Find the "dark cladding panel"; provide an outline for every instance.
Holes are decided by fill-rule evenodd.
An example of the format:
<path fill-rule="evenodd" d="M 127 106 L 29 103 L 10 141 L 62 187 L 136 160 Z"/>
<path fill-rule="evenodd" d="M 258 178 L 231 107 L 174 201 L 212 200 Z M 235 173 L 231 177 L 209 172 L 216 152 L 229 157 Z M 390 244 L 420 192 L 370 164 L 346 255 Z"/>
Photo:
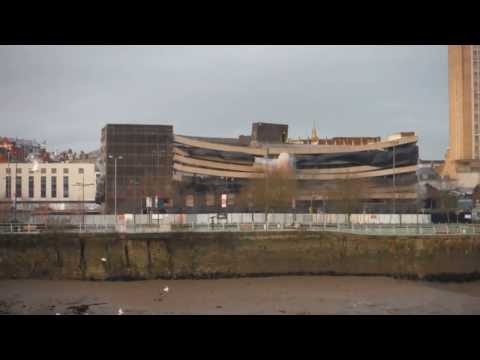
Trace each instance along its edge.
<path fill-rule="evenodd" d="M 295 156 L 295 165 L 297 169 L 317 169 L 335 167 L 362 166 L 360 165 L 375 166 L 381 168 L 389 168 L 393 167 L 393 148 L 389 148 L 382 151 L 376 150 L 349 153 L 308 155 L 299 155 Z M 395 166 L 403 166 L 414 165 L 418 163 L 419 153 L 417 144 L 411 143 L 395 147 Z"/>
<path fill-rule="evenodd" d="M 170 181 L 172 174 L 172 157 L 173 127 L 168 125 L 129 125 L 120 124 L 116 125 L 107 125 L 102 132 L 102 154 L 106 164 L 105 181 L 105 209 L 107 213 L 114 213 L 115 162 L 107 156 L 117 157 L 121 155 L 122 159 L 117 160 L 117 213 L 136 212 L 141 210 L 141 203 L 145 195 L 145 184 L 153 178 L 155 182 Z M 162 191 L 159 189 L 160 196 Z"/>
<path fill-rule="evenodd" d="M 288 125 L 279 124 L 259 123 L 252 123 L 252 142 L 261 143 L 286 143 L 288 138 Z"/>

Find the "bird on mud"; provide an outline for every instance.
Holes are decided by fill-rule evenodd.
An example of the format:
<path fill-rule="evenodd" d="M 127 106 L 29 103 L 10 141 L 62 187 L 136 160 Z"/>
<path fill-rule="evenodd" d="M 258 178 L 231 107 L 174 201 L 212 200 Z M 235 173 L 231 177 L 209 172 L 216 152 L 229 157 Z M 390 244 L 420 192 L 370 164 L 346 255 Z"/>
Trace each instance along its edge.
<path fill-rule="evenodd" d="M 107 260 L 108 259 L 104 258 L 99 259 L 103 262 L 107 262 Z"/>
<path fill-rule="evenodd" d="M 119 307 L 118 314 L 119 315 L 123 315 L 124 313 L 122 309 L 120 308 Z"/>
<path fill-rule="evenodd" d="M 154 299 L 154 301 L 162 301 L 165 296 L 166 296 L 169 291 L 169 287 L 167 286 L 163 288 L 163 292 L 159 295 L 159 297 Z"/>

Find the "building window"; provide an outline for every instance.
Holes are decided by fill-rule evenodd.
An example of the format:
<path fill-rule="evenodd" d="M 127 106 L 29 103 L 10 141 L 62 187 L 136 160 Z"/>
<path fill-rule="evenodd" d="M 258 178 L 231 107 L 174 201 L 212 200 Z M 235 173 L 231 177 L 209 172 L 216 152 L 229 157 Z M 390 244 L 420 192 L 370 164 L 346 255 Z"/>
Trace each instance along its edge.
<path fill-rule="evenodd" d="M 34 178 L 33 176 L 29 176 L 29 184 L 28 186 L 29 198 L 33 198 L 34 196 Z"/>
<path fill-rule="evenodd" d="M 68 168 L 64 168 L 63 171 L 64 174 L 68 174 L 69 173 Z"/>
<path fill-rule="evenodd" d="M 214 206 L 215 204 L 215 195 L 210 193 L 206 195 L 206 206 Z"/>
<path fill-rule="evenodd" d="M 41 174 L 46 174 L 46 168 L 42 168 L 41 170 Z"/>
<path fill-rule="evenodd" d="M 78 170 L 78 174 L 84 174 L 84 169 L 83 168 L 79 168 Z"/>
<path fill-rule="evenodd" d="M 228 194 L 227 201 L 228 206 L 234 206 L 235 204 L 235 194 L 231 193 L 233 194 Z"/>
<path fill-rule="evenodd" d="M 63 194 L 64 198 L 68 198 L 69 196 L 69 180 L 68 176 L 64 176 L 63 179 Z M 63 170 L 67 170 L 69 169 L 65 169 Z"/>
<path fill-rule="evenodd" d="M 17 174 L 22 174 L 22 168 L 17 168 L 16 171 Z"/>
<path fill-rule="evenodd" d="M 11 174 L 11 169 L 9 168 L 6 169 L 6 174 Z"/>
<path fill-rule="evenodd" d="M 57 169 L 55 168 L 51 168 L 51 172 L 52 174 L 56 174 L 57 173 Z"/>
<path fill-rule="evenodd" d="M 22 197 L 22 185 L 21 180 L 22 182 L 22 177 L 20 176 L 16 176 L 16 180 L 15 189 L 16 194 L 15 197 Z"/>
<path fill-rule="evenodd" d="M 52 198 L 56 198 L 57 196 L 57 178 L 56 176 L 52 176 L 51 179 L 51 196 Z"/>
<path fill-rule="evenodd" d="M 6 176 L 6 189 L 5 187 L 6 198 L 11 198 L 12 195 L 11 190 L 11 176 Z"/>
<path fill-rule="evenodd" d="M 186 198 L 186 206 L 189 207 L 194 207 L 194 196 L 192 195 L 187 195 Z"/>
<path fill-rule="evenodd" d="M 42 176 L 41 179 L 41 198 L 46 198 L 46 176 Z"/>

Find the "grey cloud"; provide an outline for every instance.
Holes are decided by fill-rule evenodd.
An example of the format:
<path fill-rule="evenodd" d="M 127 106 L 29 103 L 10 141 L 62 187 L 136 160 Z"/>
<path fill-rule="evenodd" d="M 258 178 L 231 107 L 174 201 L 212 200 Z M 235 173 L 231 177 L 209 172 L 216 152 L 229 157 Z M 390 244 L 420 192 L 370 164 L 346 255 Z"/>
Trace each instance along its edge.
<path fill-rule="evenodd" d="M 413 130 L 420 135 L 421 157 L 426 158 L 443 158 L 448 142 L 447 46 L 0 46 L 0 122 L 2 135 L 45 139 L 51 148 L 96 149 L 99 145 L 101 128 L 107 123 L 164 123 L 174 125 L 177 133 L 207 136 L 233 136 L 249 132 L 251 122 L 256 121 L 289 123 L 291 137 L 308 136 L 315 121 L 320 136 L 385 136 L 393 132 Z"/>

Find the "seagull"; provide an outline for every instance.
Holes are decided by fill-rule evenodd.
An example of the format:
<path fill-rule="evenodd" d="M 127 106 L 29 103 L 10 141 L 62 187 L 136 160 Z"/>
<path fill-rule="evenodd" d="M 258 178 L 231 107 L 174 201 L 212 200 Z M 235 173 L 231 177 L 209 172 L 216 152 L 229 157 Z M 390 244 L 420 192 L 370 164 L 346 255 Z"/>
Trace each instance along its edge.
<path fill-rule="evenodd" d="M 62 315 L 60 313 L 56 313 L 55 315 Z"/>
<path fill-rule="evenodd" d="M 102 262 L 106 262 L 108 260 L 106 258 L 102 258 L 100 259 Z"/>
<path fill-rule="evenodd" d="M 164 292 L 168 292 L 169 291 L 169 287 L 168 286 L 163 289 Z"/>
<path fill-rule="evenodd" d="M 118 314 L 119 315 L 123 315 L 124 313 L 122 309 L 120 308 L 119 307 Z"/>

